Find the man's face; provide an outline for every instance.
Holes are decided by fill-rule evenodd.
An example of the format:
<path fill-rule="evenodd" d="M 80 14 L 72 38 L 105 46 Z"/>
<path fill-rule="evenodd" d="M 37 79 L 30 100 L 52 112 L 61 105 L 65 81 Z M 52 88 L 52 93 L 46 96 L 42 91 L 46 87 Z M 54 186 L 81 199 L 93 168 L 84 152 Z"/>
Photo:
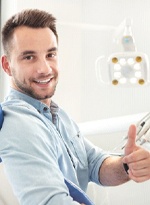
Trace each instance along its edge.
<path fill-rule="evenodd" d="M 32 97 L 42 101 L 47 104 L 50 104 L 50 99 L 53 95 L 58 81 L 58 68 L 57 45 L 57 41 L 55 36 L 52 31 L 48 28 L 41 28 L 35 29 L 23 26 L 16 29 L 13 35 L 11 42 L 11 46 L 10 55 L 8 59 L 7 57 L 7 69 L 3 69 L 6 71 L 8 69 L 7 73 L 11 76 L 12 87 Z M 1 60 L 6 62 L 6 60 Z"/>

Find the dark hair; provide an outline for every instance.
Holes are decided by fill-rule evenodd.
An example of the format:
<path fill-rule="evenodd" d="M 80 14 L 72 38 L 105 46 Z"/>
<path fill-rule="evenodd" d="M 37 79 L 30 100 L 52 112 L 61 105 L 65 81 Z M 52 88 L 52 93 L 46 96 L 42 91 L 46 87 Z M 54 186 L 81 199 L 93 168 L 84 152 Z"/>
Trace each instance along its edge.
<path fill-rule="evenodd" d="M 9 19 L 7 21 L 4 26 L 2 30 L 2 43 L 4 51 L 7 54 L 5 55 L 9 55 L 9 51 L 11 46 L 10 44 L 11 44 L 10 42 L 15 29 L 18 27 L 23 26 L 27 26 L 33 28 L 43 28 L 47 27 L 51 29 L 56 37 L 56 38 L 58 42 L 58 35 L 56 29 L 56 19 L 53 15 L 48 13 L 48 12 L 36 9 L 26 9 L 28 10 L 24 10 L 14 15 Z"/>

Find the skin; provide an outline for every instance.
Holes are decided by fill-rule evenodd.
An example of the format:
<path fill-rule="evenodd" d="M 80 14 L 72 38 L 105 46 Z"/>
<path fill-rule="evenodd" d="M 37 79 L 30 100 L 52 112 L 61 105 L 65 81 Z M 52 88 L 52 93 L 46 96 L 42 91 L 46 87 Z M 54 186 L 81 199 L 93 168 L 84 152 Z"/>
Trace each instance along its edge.
<path fill-rule="evenodd" d="M 55 36 L 52 31 L 48 28 L 42 28 L 34 29 L 23 26 L 16 29 L 13 36 L 11 43 L 12 43 L 11 50 L 9 57 L 5 56 L 2 56 L 2 65 L 4 70 L 11 78 L 11 87 L 41 101 L 50 107 L 51 98 L 54 94 L 58 80 L 58 72 L 57 41 Z"/>
<path fill-rule="evenodd" d="M 108 186 L 114 186 L 122 184 L 131 179 L 135 181 L 136 182 L 143 182 L 150 179 L 150 152 L 141 147 L 136 145 L 136 127 L 135 125 L 131 125 L 129 129 L 128 136 L 128 140 L 125 147 L 124 156 L 123 158 L 117 157 L 110 157 L 105 160 L 102 165 L 100 170 L 99 171 L 99 179 L 102 184 Z M 123 167 L 123 163 L 127 163 L 129 167 L 128 174 L 125 171 Z"/>
<path fill-rule="evenodd" d="M 43 102 L 49 107 L 51 102 L 51 97 L 54 95 L 58 80 L 59 73 L 58 68 L 58 60 L 57 41 L 55 36 L 52 31 L 48 28 L 41 28 L 35 29 L 24 26 L 15 29 L 11 42 L 11 49 L 8 56 L 2 56 L 2 66 L 5 72 L 10 76 L 11 86 L 15 89 Z M 125 156 L 121 158 L 116 156 L 107 158 L 103 163 L 99 171 L 99 178 L 100 182 L 104 185 L 113 186 L 121 184 L 131 179 L 137 182 L 142 182 L 148 180 L 150 177 L 150 152 L 136 145 L 135 141 L 136 137 L 136 127 L 132 124 L 129 129 L 128 137 L 128 141 L 125 147 Z M 123 167 L 123 163 L 127 163 L 129 167 L 128 175 L 125 171 Z"/>
<path fill-rule="evenodd" d="M 58 81 L 59 72 L 58 74 L 58 60 L 57 41 L 55 36 L 52 31 L 48 28 L 36 29 L 30 28 L 23 26 L 16 29 L 13 36 L 11 43 L 11 51 L 9 56 L 4 55 L 1 60 L 2 62 L 2 66 L 5 72 L 10 76 L 11 84 L 12 88 L 13 88 L 43 102 L 48 106 L 50 106 L 51 98 L 54 94 Z M 80 205 L 85 205 L 84 203 Z"/>

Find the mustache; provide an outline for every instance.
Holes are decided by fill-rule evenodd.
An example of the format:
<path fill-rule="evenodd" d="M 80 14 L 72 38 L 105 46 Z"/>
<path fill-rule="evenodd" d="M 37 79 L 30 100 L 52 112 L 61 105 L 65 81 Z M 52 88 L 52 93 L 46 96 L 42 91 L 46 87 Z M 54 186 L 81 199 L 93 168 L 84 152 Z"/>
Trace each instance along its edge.
<path fill-rule="evenodd" d="M 50 74 L 44 75 L 46 74 L 41 74 L 35 77 L 33 77 L 29 80 L 35 80 L 33 81 L 37 80 L 35 81 L 39 80 L 40 81 L 41 80 L 54 78 L 56 76 L 54 74 Z"/>

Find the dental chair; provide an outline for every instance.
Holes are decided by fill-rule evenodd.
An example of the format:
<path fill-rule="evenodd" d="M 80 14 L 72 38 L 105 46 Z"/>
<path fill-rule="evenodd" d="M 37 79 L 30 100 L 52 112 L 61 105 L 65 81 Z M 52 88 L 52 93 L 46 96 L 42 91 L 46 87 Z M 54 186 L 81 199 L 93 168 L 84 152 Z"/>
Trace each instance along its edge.
<path fill-rule="evenodd" d="M 70 195 L 73 199 L 75 201 L 79 202 L 80 204 L 83 203 L 87 205 L 94 205 L 94 204 L 89 198 L 86 194 L 85 192 L 84 192 L 78 187 L 73 183 L 67 179 L 64 179 L 65 182 L 69 190 Z M 14 198 L 14 202 L 11 201 L 11 204 L 10 202 L 8 203 L 4 202 L 3 195 L 1 198 L 1 192 L 0 195 L 0 205 L 11 205 L 9 204 L 15 205 L 19 205 L 17 201 L 14 196 L 8 181 L 7 180 L 7 179 L 4 173 L 2 175 L 2 177 L 0 176 L 0 178 L 2 178 L 3 180 L 5 177 L 5 182 L 7 183 L 10 190 L 11 197 Z M 4 114 L 0 103 L 0 129 L 1 131 L 4 120 Z M 1 171 L 4 172 L 4 170 L 1 170 L 2 168 L 3 169 L 2 163 L 2 159 L 0 157 L 0 174 L 1 174 Z M 8 188 L 6 188 L 7 192 L 8 193 Z M 7 195 L 6 197 L 8 198 L 8 194 Z M 0 180 L 0 184 L 1 183 L 1 179 Z"/>
<path fill-rule="evenodd" d="M 2 126 L 4 120 L 4 117 L 1 105 L 0 106 L 0 128 L 1 130 Z"/>

